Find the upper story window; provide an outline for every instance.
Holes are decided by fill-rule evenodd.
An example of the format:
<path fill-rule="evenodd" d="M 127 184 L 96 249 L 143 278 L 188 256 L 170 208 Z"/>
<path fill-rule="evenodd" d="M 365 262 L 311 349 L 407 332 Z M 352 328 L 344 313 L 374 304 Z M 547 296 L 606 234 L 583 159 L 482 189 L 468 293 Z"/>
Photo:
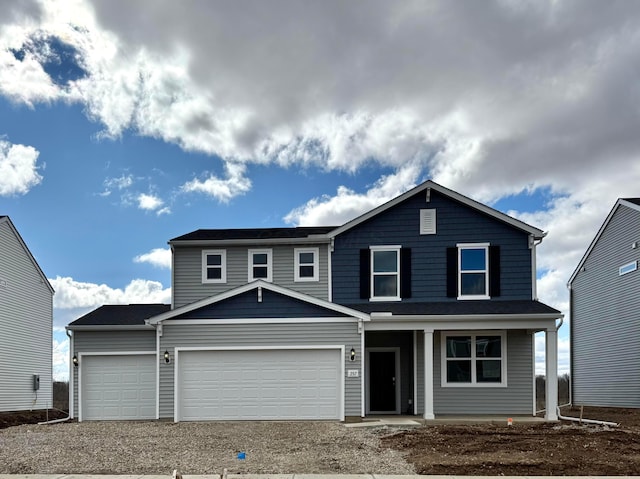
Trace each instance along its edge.
<path fill-rule="evenodd" d="M 503 387 L 507 386 L 506 375 L 506 336 L 505 332 L 478 333 L 456 332 L 454 333 L 442 333 L 441 350 L 442 362 L 441 381 L 442 387 L 468 387 L 472 386 L 481 387 Z"/>
<path fill-rule="evenodd" d="M 270 282 L 272 281 L 272 249 L 256 249 L 248 251 L 248 280 L 249 282 L 260 279 Z"/>
<path fill-rule="evenodd" d="M 202 283 L 226 283 L 226 250 L 202 250 Z"/>
<path fill-rule="evenodd" d="M 370 246 L 371 254 L 371 300 L 400 300 L 400 246 Z"/>
<path fill-rule="evenodd" d="M 296 248 L 294 251 L 294 269 L 295 267 L 294 280 L 297 282 L 306 282 L 319 281 L 319 248 Z"/>
<path fill-rule="evenodd" d="M 489 244 L 458 244 L 458 263 L 459 267 L 458 296 L 459 299 L 489 299 Z"/>

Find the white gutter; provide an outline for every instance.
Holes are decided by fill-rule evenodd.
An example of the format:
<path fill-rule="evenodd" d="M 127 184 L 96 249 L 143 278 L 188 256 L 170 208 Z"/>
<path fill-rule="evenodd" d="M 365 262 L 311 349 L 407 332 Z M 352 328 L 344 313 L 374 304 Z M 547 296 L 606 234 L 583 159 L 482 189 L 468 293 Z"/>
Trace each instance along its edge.
<path fill-rule="evenodd" d="M 560 412 L 560 408 L 558 406 L 557 410 L 558 418 L 562 420 L 572 421 L 577 422 L 589 424 L 593 424 L 610 426 L 615 427 L 619 426 L 619 423 L 597 420 L 577 418 L 575 417 L 562 416 Z"/>

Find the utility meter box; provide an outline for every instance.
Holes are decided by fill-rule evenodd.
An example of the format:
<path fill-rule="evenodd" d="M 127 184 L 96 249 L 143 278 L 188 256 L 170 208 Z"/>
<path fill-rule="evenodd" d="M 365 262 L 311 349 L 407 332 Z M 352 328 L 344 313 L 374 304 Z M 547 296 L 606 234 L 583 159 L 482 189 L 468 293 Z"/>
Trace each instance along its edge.
<path fill-rule="evenodd" d="M 36 391 L 40 389 L 40 376 L 36 374 L 34 374 L 33 377 L 33 390 Z"/>

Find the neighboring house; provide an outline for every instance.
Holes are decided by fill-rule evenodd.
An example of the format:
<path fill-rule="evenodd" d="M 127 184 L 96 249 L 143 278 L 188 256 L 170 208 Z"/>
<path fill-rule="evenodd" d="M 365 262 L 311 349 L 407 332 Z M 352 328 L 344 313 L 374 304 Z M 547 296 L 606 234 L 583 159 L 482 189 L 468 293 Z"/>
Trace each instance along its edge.
<path fill-rule="evenodd" d="M 16 411 L 52 408 L 52 353 L 53 289 L 8 216 L 0 216 L 0 411 Z"/>
<path fill-rule="evenodd" d="M 640 198 L 630 198 L 617 201 L 581 260 L 569 281 L 571 318 L 571 372 L 572 400 L 574 404 L 581 405 L 623 407 L 640 407 L 640 272 Z"/>
<path fill-rule="evenodd" d="M 77 364 L 70 373 L 74 382 L 73 415 L 81 419 L 164 418 L 175 420 L 342 419 L 380 414 L 415 414 L 427 419 L 445 415 L 535 415 L 535 332 L 545 331 L 548 362 L 547 419 L 556 419 L 557 321 L 562 313 L 536 300 L 535 250 L 544 232 L 430 181 L 340 227 L 200 230 L 169 240 L 172 252 L 172 306 L 155 305 L 162 313 L 134 305 L 110 312 L 103 307 L 67 326 L 73 333 L 71 349 Z M 143 395 L 147 406 L 137 407 Z"/>

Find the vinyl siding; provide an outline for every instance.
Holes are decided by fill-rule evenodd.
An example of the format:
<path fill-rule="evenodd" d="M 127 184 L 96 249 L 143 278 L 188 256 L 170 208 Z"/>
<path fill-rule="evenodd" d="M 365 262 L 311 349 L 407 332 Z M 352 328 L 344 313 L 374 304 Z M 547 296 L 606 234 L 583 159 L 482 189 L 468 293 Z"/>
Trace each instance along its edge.
<path fill-rule="evenodd" d="M 573 400 L 574 404 L 617 407 L 640 407 L 640 353 L 638 349 L 640 334 L 640 269 L 620 277 L 618 268 L 633 261 L 640 261 L 640 248 L 632 249 L 631 244 L 640 240 L 640 212 L 621 205 L 614 213 L 584 264 L 584 271 L 578 272 L 572 284 L 572 310 L 571 319 Z"/>
<path fill-rule="evenodd" d="M 473 414 L 513 414 L 530 415 L 532 411 L 533 391 L 533 355 L 531 334 L 524 331 L 507 331 L 507 387 L 441 387 L 441 333 L 434 334 L 434 415 L 454 414 L 458 415 Z M 422 395 L 422 407 L 424 407 L 424 395 Z"/>
<path fill-rule="evenodd" d="M 107 353 L 118 352 L 127 352 L 156 351 L 156 330 L 150 330 L 116 331 L 73 331 L 73 354 L 80 355 L 80 353 L 95 352 Z M 73 406 L 74 416 L 78 417 L 78 368 L 73 367 Z"/>
<path fill-rule="evenodd" d="M 32 409 L 44 409 L 52 407 L 52 292 L 8 222 L 0 220 L 0 332 L 0 411 L 12 411 Z M 40 388 L 36 393 L 33 389 L 33 374 L 40 375 Z"/>
<path fill-rule="evenodd" d="M 174 379 L 175 357 L 174 352 L 176 347 L 193 347 L 276 346 L 333 345 L 345 345 L 345 369 L 361 369 L 360 336 L 357 331 L 357 322 L 349 323 L 261 324 L 209 324 L 187 325 L 165 324 L 160 342 L 160 351 L 170 351 L 172 361 L 168 364 L 160 363 L 160 418 L 174 418 Z M 360 405 L 361 377 L 356 378 L 345 378 L 345 416 L 360 416 Z M 358 352 L 355 362 L 350 360 L 349 352 L 353 346 Z"/>
<path fill-rule="evenodd" d="M 399 245 L 412 250 L 412 296 L 402 302 L 455 301 L 455 298 L 448 298 L 446 289 L 447 281 L 446 252 L 448 247 L 454 247 L 459 243 L 488 243 L 500 247 L 501 269 L 501 294 L 497 300 L 521 300 L 532 299 L 531 251 L 528 245 L 528 234 L 437 193 L 432 190 L 430 203 L 426 203 L 424 193 L 419 193 L 393 208 L 338 236 L 335 241 L 335 250 L 332 256 L 333 301 L 342 304 L 351 304 L 369 301 L 360 299 L 359 282 L 359 250 L 375 245 Z M 420 209 L 437 209 L 437 235 L 419 235 Z"/>
<path fill-rule="evenodd" d="M 293 245 L 283 245 L 263 246 L 257 244 L 243 247 L 174 247 L 173 260 L 173 304 L 175 308 L 203 299 L 246 284 L 248 279 L 248 249 L 272 249 L 273 283 L 326 300 L 328 299 L 328 248 L 327 244 Z M 319 282 L 294 282 L 294 249 L 299 247 L 319 249 Z M 216 283 L 202 283 L 202 252 L 206 249 L 226 249 L 227 273 L 227 282 L 222 284 Z"/>

